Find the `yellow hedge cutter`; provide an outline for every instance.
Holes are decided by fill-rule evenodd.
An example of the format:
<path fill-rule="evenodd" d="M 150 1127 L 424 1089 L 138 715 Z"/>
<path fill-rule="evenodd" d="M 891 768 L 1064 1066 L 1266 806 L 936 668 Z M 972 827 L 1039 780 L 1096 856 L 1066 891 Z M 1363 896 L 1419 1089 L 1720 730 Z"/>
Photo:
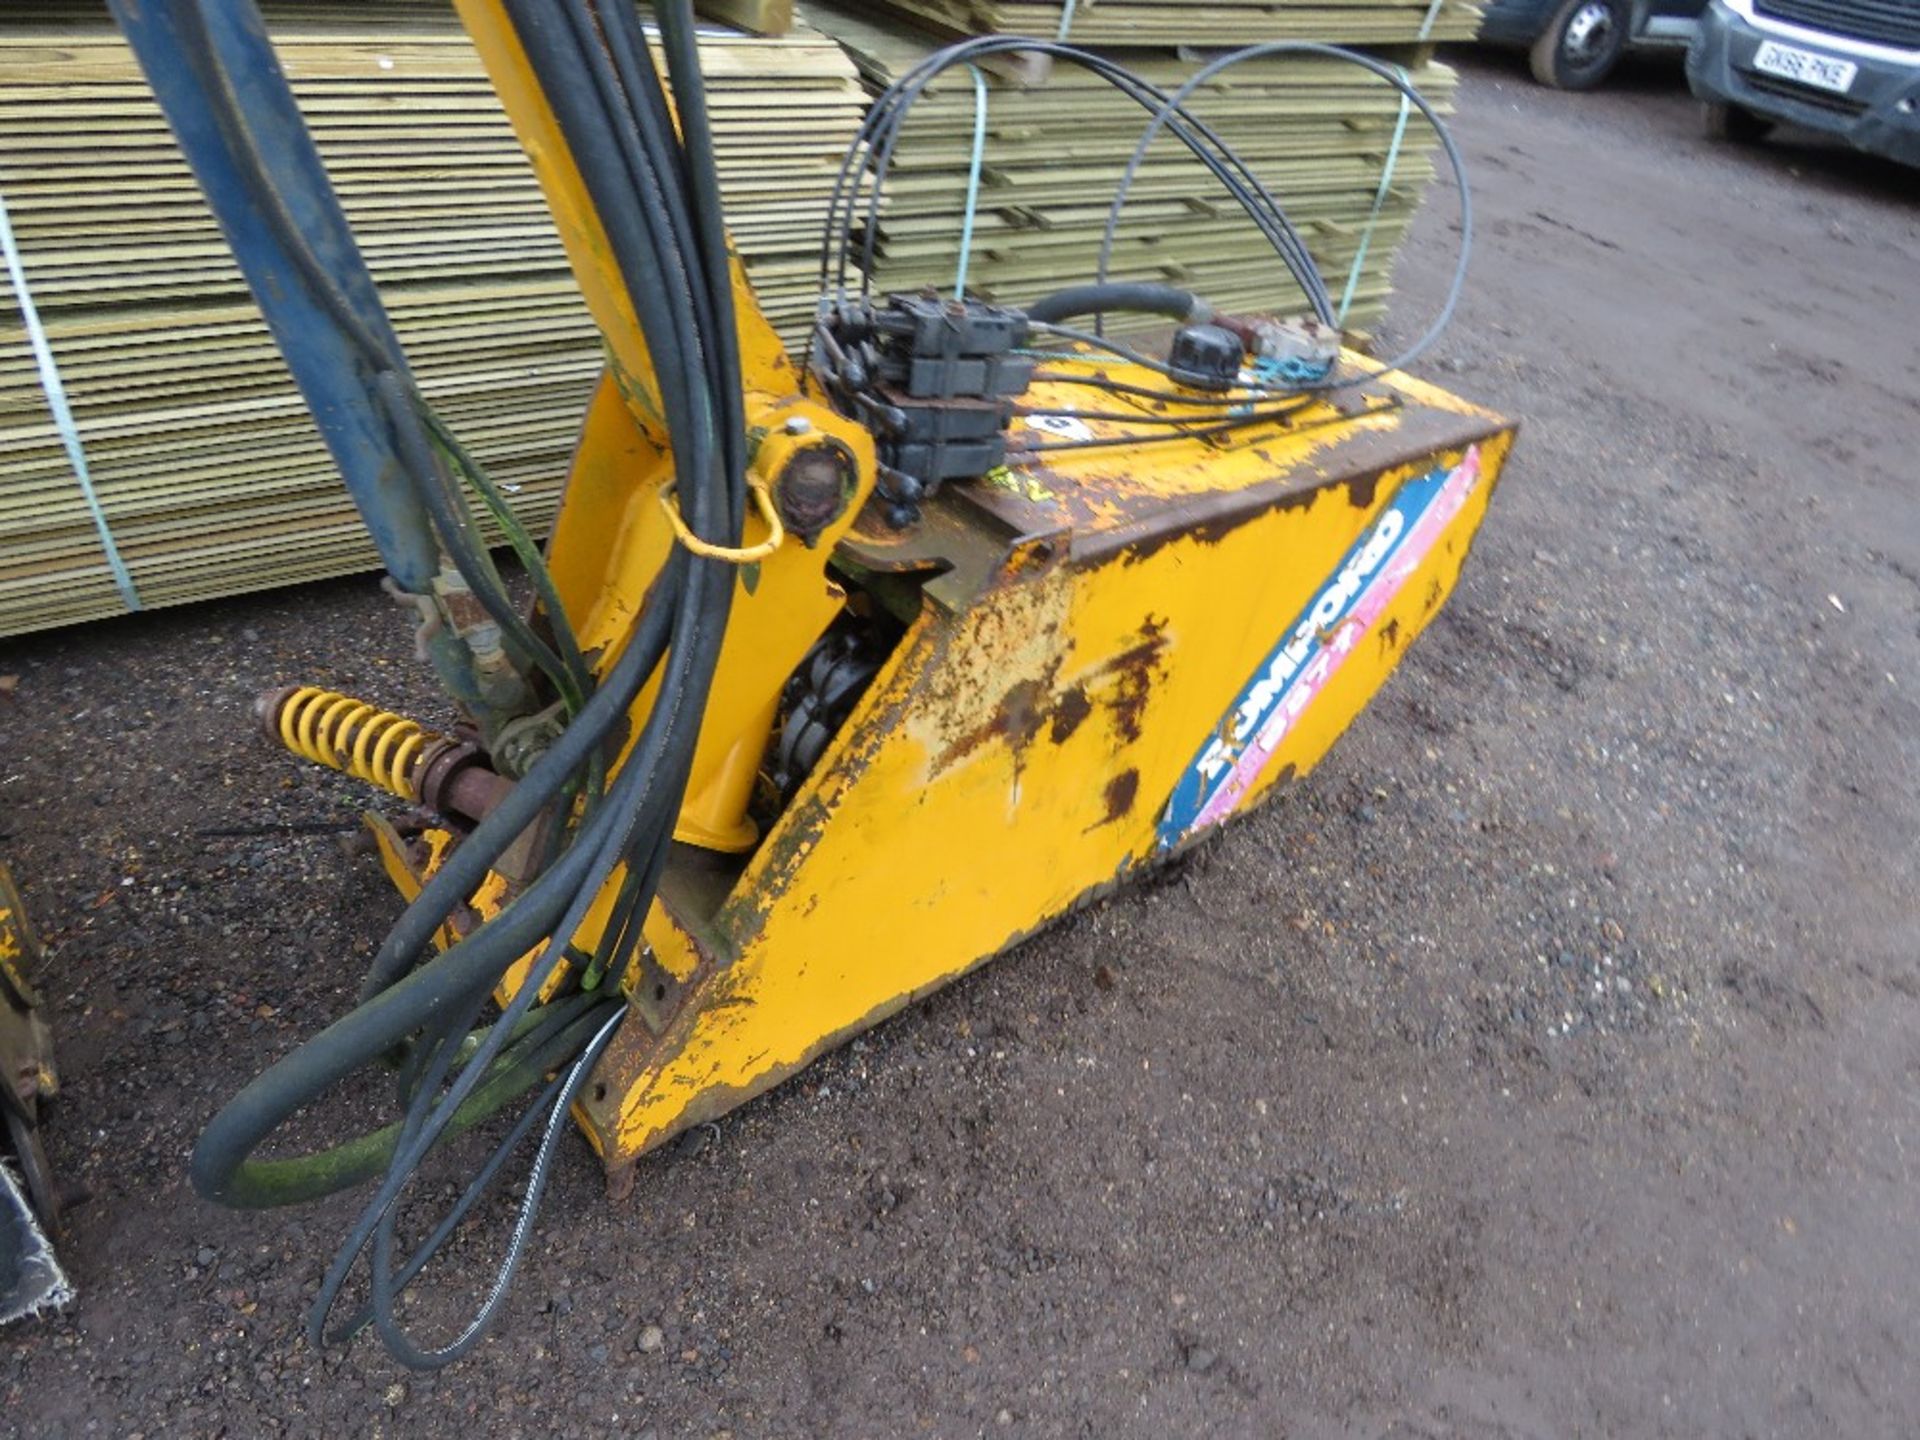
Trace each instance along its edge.
<path fill-rule="evenodd" d="M 689 3 L 661 0 L 650 27 L 628 0 L 458 0 L 458 8 L 538 176 L 608 355 L 550 540 L 536 547 L 494 484 L 422 398 L 249 0 L 113 0 L 132 41 L 458 713 L 440 731 L 311 685 L 263 696 L 261 722 L 294 752 L 392 791 L 433 817 L 423 828 L 369 821 L 405 908 L 371 966 L 360 1005 L 248 1086 L 207 1128 L 192 1163 L 199 1191 L 231 1206 L 288 1204 L 363 1182 L 371 1193 L 310 1317 L 315 1338 L 372 1325 L 408 1364 L 441 1365 L 476 1343 L 499 1306 L 569 1112 L 623 1192 L 646 1151 L 766 1090 L 823 1052 L 1202 837 L 1318 762 L 1449 596 L 1507 453 L 1512 426 L 1404 373 L 1446 316 L 1405 354 L 1377 362 L 1342 349 L 1328 289 L 1281 205 L 1187 105 L 1197 87 L 1246 56 L 1294 48 L 1341 56 L 1398 88 L 1452 141 L 1392 66 L 1325 46 L 1266 46 L 1215 61 L 1170 95 L 1108 58 L 1058 42 L 990 37 L 943 50 L 874 101 L 823 223 L 821 307 L 808 354 L 785 353 L 727 243 Z M 1177 144 L 1274 245 L 1275 312 L 1228 315 L 1174 285 L 1089 273 L 1025 300 L 875 291 L 866 277 L 884 235 L 886 174 L 905 117 L 933 74 L 1019 49 L 1088 69 L 1141 104 L 1142 144 Z M 465 1331 L 429 1346 L 406 1329 L 398 1296 L 523 1141 L 542 1134 L 500 1284 Z M 308 1155 L 259 1153 L 287 1118 L 370 1064 L 392 1067 L 398 1099 L 391 1122 Z M 431 1232 L 410 1247 L 397 1233 L 400 1197 L 430 1149 L 496 1115 L 481 1171 Z M 514 549 L 534 599 L 516 605 L 487 545 L 497 536 Z M 327 1318 L 363 1258 L 368 1300 L 331 1333 Z M 1127 321 L 1167 334 L 1152 350 L 1116 338 Z"/>

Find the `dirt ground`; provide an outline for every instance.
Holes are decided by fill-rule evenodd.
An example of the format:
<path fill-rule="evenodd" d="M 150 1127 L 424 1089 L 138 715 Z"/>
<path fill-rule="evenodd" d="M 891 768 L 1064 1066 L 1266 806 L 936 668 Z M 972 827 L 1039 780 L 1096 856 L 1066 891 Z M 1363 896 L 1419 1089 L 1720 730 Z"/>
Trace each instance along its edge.
<path fill-rule="evenodd" d="M 1591 98 L 1538 90 L 1512 62 L 1470 59 L 1458 127 L 1477 183 L 1481 236 L 1469 299 L 1428 373 L 1525 421 L 1518 450 L 1458 598 L 1322 770 L 1173 872 L 1067 922 L 646 1166 L 628 1206 L 607 1203 L 583 1144 L 571 1143 L 506 1319 L 475 1358 L 433 1378 L 398 1371 L 374 1345 L 317 1355 L 300 1338 L 301 1314 L 348 1211 L 223 1214 L 191 1196 L 182 1167 L 199 1125 L 240 1082 L 342 1008 L 393 904 L 370 862 L 342 854 L 358 791 L 287 761 L 250 732 L 249 696 L 295 676 L 428 706 L 390 605 L 360 580 L 9 644 L 18 693 L 0 705 L 0 839 L 56 949 L 48 980 L 69 1088 L 51 1143 L 57 1167 L 93 1189 L 65 1252 L 84 1297 L 72 1315 L 0 1336 L 0 1430 L 10 1435 L 991 1436 L 1888 1436 L 1920 1434 L 1920 975 L 1915 838 L 1920 822 L 1920 182 L 1808 141 L 1749 151 L 1710 146 L 1674 69 L 1648 66 Z M 1403 274 L 1406 329 L 1436 294 L 1453 239 L 1444 202 L 1431 208 Z M 502 1207 L 470 1244 L 475 1262 L 502 1231 Z"/>

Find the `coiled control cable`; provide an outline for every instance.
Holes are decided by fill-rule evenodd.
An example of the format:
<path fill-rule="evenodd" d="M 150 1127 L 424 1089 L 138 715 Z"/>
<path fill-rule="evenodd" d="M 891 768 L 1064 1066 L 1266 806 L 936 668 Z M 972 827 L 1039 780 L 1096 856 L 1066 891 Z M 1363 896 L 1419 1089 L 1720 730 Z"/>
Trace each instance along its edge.
<path fill-rule="evenodd" d="M 544 568 L 497 490 L 423 403 L 394 341 L 362 320 L 331 282 L 277 195 L 201 0 L 181 4 L 181 46 L 242 160 L 242 177 L 305 272 L 322 282 L 328 318 L 364 357 L 371 388 L 443 548 L 510 645 L 566 703 L 569 723 L 504 798 L 452 851 L 396 922 L 371 963 L 358 1006 L 251 1082 L 206 1126 L 190 1167 L 199 1193 L 231 1206 L 254 1207 L 303 1202 L 379 1176 L 380 1182 L 326 1273 L 307 1326 L 316 1343 L 372 1327 L 404 1364 L 433 1369 L 466 1354 L 488 1331 L 523 1254 L 569 1105 L 629 1012 L 621 989 L 642 943 L 641 927 L 668 855 L 737 580 L 732 567 L 675 548 L 598 677 L 589 673 Z M 633 5 L 622 0 L 502 0 L 520 43 L 591 195 L 638 319 L 658 387 L 681 512 L 698 537 L 737 546 L 745 507 L 745 428 L 729 269 L 689 0 L 662 0 L 654 9 L 667 70 L 664 86 Z M 505 1257 L 480 1309 L 447 1344 L 420 1344 L 401 1321 L 398 1301 L 544 1117 L 544 1131 Z M 259 1157 L 257 1153 L 287 1122 L 354 1073 L 397 1062 L 398 1119 L 307 1155 Z M 424 1240 L 409 1252 L 397 1234 L 403 1201 L 429 1152 L 532 1090 L 537 1092 Z M 550 863 L 495 915 L 440 951 L 435 940 L 511 844 L 544 816 L 556 827 Z M 461 481 L 495 514 L 529 566 L 552 639 L 539 635 L 514 608 L 474 525 Z M 655 696 L 618 771 L 602 774 L 639 696 L 652 683 Z M 363 1258 L 369 1295 L 342 1327 L 328 1321 Z M 589 946 L 582 931 L 595 900 L 612 884 L 613 916 Z M 509 967 L 531 956 L 523 981 L 496 1015 L 487 1016 Z"/>

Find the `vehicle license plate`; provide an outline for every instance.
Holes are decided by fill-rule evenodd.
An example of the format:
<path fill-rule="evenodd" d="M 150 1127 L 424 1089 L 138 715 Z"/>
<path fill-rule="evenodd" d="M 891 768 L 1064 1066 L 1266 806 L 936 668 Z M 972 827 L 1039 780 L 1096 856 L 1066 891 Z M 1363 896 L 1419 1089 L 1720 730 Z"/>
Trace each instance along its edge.
<path fill-rule="evenodd" d="M 1754 58 L 1754 67 L 1762 72 L 1835 93 L 1844 94 L 1848 92 L 1856 76 L 1858 67 L 1855 63 L 1828 57 L 1806 50 L 1767 41 L 1761 44 Z"/>

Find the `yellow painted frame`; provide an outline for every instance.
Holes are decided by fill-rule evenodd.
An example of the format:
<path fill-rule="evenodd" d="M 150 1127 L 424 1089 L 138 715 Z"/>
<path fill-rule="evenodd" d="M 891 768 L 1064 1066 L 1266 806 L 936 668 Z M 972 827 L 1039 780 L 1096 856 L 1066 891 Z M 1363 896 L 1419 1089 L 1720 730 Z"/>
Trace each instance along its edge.
<path fill-rule="evenodd" d="M 873 485 L 873 444 L 858 426 L 808 399 L 734 262 L 756 469 L 774 476 L 806 434 L 845 446 L 858 470 L 852 507 L 810 550 L 789 543 L 743 576 L 678 832 L 681 841 L 644 928 L 649 947 L 628 986 L 637 1022 L 624 1025 L 576 1109 L 618 1189 L 645 1150 L 777 1083 L 818 1055 L 1173 852 L 1162 829 L 1170 798 L 1282 634 L 1410 483 L 1438 468 L 1474 466 L 1475 486 L 1366 630 L 1316 636 L 1345 657 L 1238 800 L 1243 809 L 1318 762 L 1451 594 L 1508 452 L 1510 424 L 1418 381 L 1383 378 L 1281 421 L 1211 439 L 1030 456 L 971 486 L 948 487 L 906 533 L 854 516 Z M 671 471 L 643 341 L 586 192 L 497 0 L 456 0 L 540 177 L 609 355 L 551 543 L 551 564 L 568 618 L 604 667 L 674 542 L 656 500 Z M 764 837 L 744 813 L 787 677 L 843 604 L 846 584 L 886 584 L 917 597 L 918 615 L 822 761 Z M 1087 391 L 1043 383 L 1027 398 L 1096 438 L 1129 432 L 1072 415 Z M 1157 383 L 1157 377 L 1083 355 L 1073 360 L 1125 381 Z M 483 915 L 499 908 L 510 888 L 496 875 L 473 900 Z M 403 854 L 382 848 L 402 888 L 419 883 Z M 1027 425 L 1014 439 L 1044 443 L 1050 431 Z"/>
<path fill-rule="evenodd" d="M 1412 476 L 1473 463 L 1479 480 L 1456 515 L 1240 800 L 1243 809 L 1319 762 L 1452 592 L 1512 439 L 1505 423 L 1422 386 L 1393 389 L 1398 405 L 1358 418 L 1334 418 L 1310 438 L 1267 436 L 1256 446 L 1193 450 L 1152 473 L 1111 452 L 1099 463 L 1011 471 L 1001 498 L 982 488 L 943 499 L 928 528 L 966 537 L 945 547 L 944 572 L 924 585 L 921 614 L 817 770 L 717 902 L 709 885 L 666 886 L 646 930 L 659 962 L 640 982 L 660 987 L 648 1024 L 627 1026 L 604 1061 L 580 1117 L 619 1184 L 627 1163 L 681 1129 L 724 1112 L 841 1042 L 1169 854 L 1157 832 L 1170 792 L 1290 620 Z M 1162 494 L 1157 530 L 1136 489 L 1120 501 L 1112 485 L 1177 474 L 1184 458 L 1200 488 Z M 850 566 L 876 560 L 890 547 L 856 534 L 842 549 Z M 1197 520 L 1185 507 L 1198 496 L 1214 503 L 1212 520 Z"/>

